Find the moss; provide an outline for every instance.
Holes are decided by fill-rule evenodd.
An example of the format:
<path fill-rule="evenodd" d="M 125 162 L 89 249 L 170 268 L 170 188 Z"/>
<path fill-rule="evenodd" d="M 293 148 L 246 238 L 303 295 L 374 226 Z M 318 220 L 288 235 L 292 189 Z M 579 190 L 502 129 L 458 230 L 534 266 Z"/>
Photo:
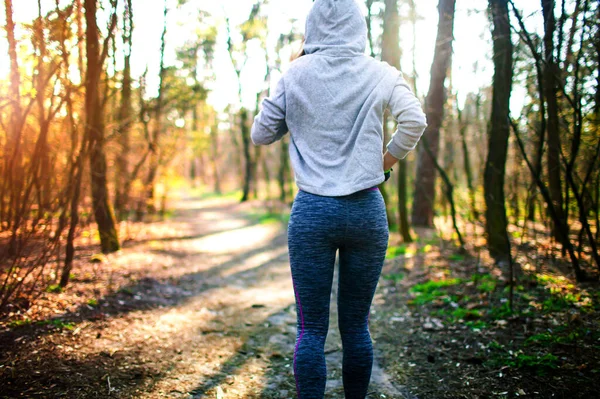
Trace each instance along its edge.
<path fill-rule="evenodd" d="M 56 284 L 52 284 L 46 288 L 46 292 L 51 293 L 61 293 L 63 292 L 63 288 L 60 285 Z"/>
<path fill-rule="evenodd" d="M 383 276 L 384 280 L 391 281 L 392 281 L 395 283 L 397 283 L 401 281 L 405 278 L 405 275 L 402 273 L 396 273 L 392 274 L 386 275 Z"/>
<path fill-rule="evenodd" d="M 434 291 L 438 290 L 442 288 L 454 286 L 461 283 L 462 280 L 454 278 L 456 279 L 451 279 L 435 281 L 429 281 L 425 283 L 414 285 L 410 290 L 411 292 L 416 293 L 430 293 Z"/>
<path fill-rule="evenodd" d="M 393 259 L 401 255 L 406 255 L 408 248 L 404 245 L 401 246 L 390 246 L 387 251 L 386 258 L 387 259 Z"/>

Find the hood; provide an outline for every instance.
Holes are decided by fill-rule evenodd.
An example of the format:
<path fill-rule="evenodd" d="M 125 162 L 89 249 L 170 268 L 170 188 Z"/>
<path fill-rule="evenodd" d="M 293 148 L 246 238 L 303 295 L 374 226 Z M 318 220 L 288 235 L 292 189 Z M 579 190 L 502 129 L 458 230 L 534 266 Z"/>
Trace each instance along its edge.
<path fill-rule="evenodd" d="M 367 30 L 366 21 L 355 0 L 316 0 L 307 18 L 304 49 L 306 54 L 311 54 L 315 53 L 332 56 L 350 56 L 363 55 L 366 49 L 367 37 Z"/>

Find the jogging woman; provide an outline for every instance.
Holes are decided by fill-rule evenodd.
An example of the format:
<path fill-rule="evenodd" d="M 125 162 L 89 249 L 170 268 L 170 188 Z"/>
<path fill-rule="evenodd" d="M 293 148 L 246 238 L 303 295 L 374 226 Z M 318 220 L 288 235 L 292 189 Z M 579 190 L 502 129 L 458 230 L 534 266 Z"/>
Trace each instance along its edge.
<path fill-rule="evenodd" d="M 364 55 L 367 41 L 366 22 L 355 0 L 316 0 L 307 18 L 303 56 L 294 61 L 279 82 L 274 94 L 263 102 L 261 113 L 255 118 L 251 139 L 257 145 L 267 145 L 276 142 L 289 132 L 291 137 L 290 154 L 299 191 L 293 204 L 288 230 L 288 242 L 292 277 L 296 300 L 298 331 L 294 356 L 294 371 L 298 396 L 302 399 L 322 399 L 326 385 L 326 367 L 324 347 L 328 331 L 330 300 L 336 254 L 339 250 L 338 320 L 343 346 L 343 381 L 346 399 L 364 399 L 367 393 L 373 362 L 373 348 L 368 326 L 369 312 L 386 254 L 389 234 L 384 201 L 377 187 L 386 180 L 384 173 L 415 148 L 426 126 L 426 121 L 420 104 L 397 69 Z M 383 155 L 383 115 L 387 108 L 399 124 Z"/>

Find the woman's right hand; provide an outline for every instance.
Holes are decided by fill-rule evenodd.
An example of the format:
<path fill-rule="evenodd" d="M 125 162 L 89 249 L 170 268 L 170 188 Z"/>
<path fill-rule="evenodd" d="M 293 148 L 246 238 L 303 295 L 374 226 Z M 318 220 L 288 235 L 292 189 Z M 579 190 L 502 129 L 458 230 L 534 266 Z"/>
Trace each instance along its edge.
<path fill-rule="evenodd" d="M 393 156 L 388 152 L 386 152 L 384 156 L 384 167 L 383 171 L 389 171 L 398 161 L 398 159 Z"/>

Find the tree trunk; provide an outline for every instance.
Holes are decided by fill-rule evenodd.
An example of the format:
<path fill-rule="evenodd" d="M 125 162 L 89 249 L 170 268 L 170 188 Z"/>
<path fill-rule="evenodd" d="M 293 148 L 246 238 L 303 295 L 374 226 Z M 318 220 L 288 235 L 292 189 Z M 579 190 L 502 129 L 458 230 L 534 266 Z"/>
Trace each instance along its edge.
<path fill-rule="evenodd" d="M 121 102 L 117 117 L 119 149 L 119 153 L 116 162 L 116 190 L 115 207 L 119 220 L 124 220 L 127 216 L 127 208 L 129 201 L 129 193 L 125 191 L 126 185 L 121 183 L 129 179 L 130 134 L 133 109 L 132 108 L 132 87 L 131 64 L 132 37 L 133 31 L 133 17 L 132 0 L 127 0 L 125 11 L 125 17 L 123 33 L 123 42 L 125 46 L 123 77 L 121 93 Z"/>
<path fill-rule="evenodd" d="M 251 189 L 253 196 L 253 198 L 258 199 L 259 193 L 259 165 L 263 162 L 262 146 L 254 146 L 254 156 L 251 181 Z"/>
<path fill-rule="evenodd" d="M 84 160 L 88 151 L 88 142 L 84 136 L 81 145 L 80 151 L 72 166 L 70 177 L 69 191 L 70 195 L 69 203 L 70 211 L 70 219 L 66 245 L 65 259 L 61 275 L 60 286 L 64 288 L 68 285 L 70 278 L 75 252 L 75 248 L 74 244 L 76 231 L 79 223 L 79 206 L 84 165 Z M 64 212 L 66 216 L 66 207 Z"/>
<path fill-rule="evenodd" d="M 410 228 L 408 220 L 408 206 L 407 202 L 408 200 L 407 189 L 408 185 L 407 180 L 407 164 L 405 160 L 400 160 L 398 167 L 398 197 L 399 219 L 399 229 L 403 242 L 408 243 L 414 242 L 410 233 Z"/>
<path fill-rule="evenodd" d="M 410 14 L 410 18 L 412 29 L 413 38 L 412 45 L 412 86 L 415 96 L 418 96 L 418 86 L 417 84 L 418 76 L 416 60 L 417 48 L 417 25 L 418 17 L 416 4 L 416 0 L 409 0 Z"/>
<path fill-rule="evenodd" d="M 547 105 L 547 112 L 548 116 L 547 125 L 548 136 L 547 165 L 548 171 L 549 191 L 559 219 L 563 225 L 566 223 L 565 215 L 563 209 L 563 197 L 562 195 L 560 157 L 561 143 L 559 127 L 559 113 L 557 95 L 557 69 L 555 64 L 554 47 L 554 35 L 556 28 L 556 24 L 554 12 L 555 0 L 541 0 L 544 19 L 544 54 L 545 64 L 543 76 L 544 76 L 545 92 L 544 94 Z M 553 233 L 556 239 L 564 245 L 563 237 L 555 226 Z"/>
<path fill-rule="evenodd" d="M 395 66 L 399 64 L 400 60 L 399 42 L 398 38 L 399 32 L 399 24 L 397 0 L 385 0 L 385 11 L 383 24 L 382 45 L 381 59 L 391 65 Z M 380 188 L 386 207 L 387 218 L 389 227 L 394 229 L 397 224 L 395 216 L 392 211 L 388 190 L 392 187 L 383 183 Z M 385 111 L 383 121 L 383 147 L 382 151 L 385 151 L 385 144 L 390 140 L 389 125 L 388 123 L 390 115 L 388 111 Z"/>
<path fill-rule="evenodd" d="M 600 137 L 600 127 L 600 30 L 596 30 L 595 42 L 597 69 L 597 74 L 595 100 L 595 116 L 594 120 L 595 124 L 595 137 Z M 595 213 L 596 223 L 596 229 L 595 237 L 596 241 L 600 242 L 600 168 L 598 168 L 598 172 L 596 180 L 595 189 L 591 190 L 596 191 L 590 195 L 595 197 L 595 205 L 593 209 Z M 600 21 L 600 7 L 597 11 L 597 17 Z M 598 144 L 600 150 L 600 140 Z"/>
<path fill-rule="evenodd" d="M 192 187 L 196 187 L 198 182 L 199 174 L 199 170 L 198 163 L 203 162 L 198 158 L 203 155 L 200 153 L 196 153 L 196 149 L 192 149 L 192 157 L 190 171 L 190 178 L 192 182 Z M 199 129 L 198 128 L 199 123 L 198 106 L 197 104 L 194 104 L 192 108 L 192 117 L 191 132 L 194 136 L 198 134 Z M 196 76 L 196 73 L 193 74 Z M 202 168 L 202 165 L 199 166 Z"/>
<path fill-rule="evenodd" d="M 508 11 L 508 0 L 489 0 L 493 21 L 493 39 L 495 72 L 493 82 L 492 113 L 490 123 L 488 147 L 488 155 L 484 175 L 484 189 L 486 205 L 486 230 L 490 255 L 498 262 L 510 262 L 510 244 L 507 231 L 507 220 L 505 202 L 504 186 L 505 172 L 508 148 L 509 128 L 509 110 L 513 76 L 513 49 Z"/>
<path fill-rule="evenodd" d="M 38 107 L 38 121 L 40 129 L 39 140 L 39 154 L 40 158 L 39 167 L 35 168 L 33 179 L 37 179 L 38 189 L 38 218 L 42 219 L 49 208 L 52 197 L 50 179 L 52 175 L 50 157 L 50 151 L 48 147 L 48 137 L 52 115 L 52 108 L 49 112 L 47 117 L 45 104 L 47 87 L 50 73 L 46 67 L 47 48 L 43 22 L 44 21 L 41 6 L 41 0 L 38 0 L 38 19 L 34 23 L 35 40 L 39 46 L 39 56 L 37 66 L 36 98 Z"/>
<path fill-rule="evenodd" d="M 97 7 L 96 0 L 85 0 L 86 36 L 87 69 L 86 76 L 86 91 L 85 100 L 86 122 L 85 131 L 90 143 L 90 162 L 92 203 L 94 215 L 97 223 L 103 253 L 111 253 L 119 250 L 120 246 L 113 213 L 109 201 L 109 195 L 107 185 L 107 164 L 104 149 L 104 112 L 100 92 L 100 82 L 103 63 L 100 56 L 99 32 L 96 21 L 96 11 Z"/>
<path fill-rule="evenodd" d="M 161 38 L 161 44 L 159 76 L 159 86 L 155 109 L 153 134 L 151 140 L 152 151 L 150 155 L 149 168 L 145 183 L 146 192 L 145 194 L 146 210 L 148 214 L 156 214 L 155 197 L 155 182 L 160 161 L 160 141 L 163 131 L 163 126 L 164 90 L 164 84 L 166 71 L 165 66 L 165 54 L 168 10 L 167 5 L 167 0 L 165 0 L 164 7 L 164 23 Z"/>
<path fill-rule="evenodd" d="M 280 200 L 285 203 L 287 200 L 287 194 L 286 185 L 290 167 L 289 164 L 289 146 L 286 136 L 281 140 L 280 159 L 280 163 L 278 177 L 278 181 L 280 189 Z"/>
<path fill-rule="evenodd" d="M 214 125 L 211 131 L 211 161 L 213 170 L 214 188 L 215 193 L 220 195 L 222 193 L 221 184 L 221 179 L 218 167 L 219 141 L 218 130 L 218 125 Z"/>
<path fill-rule="evenodd" d="M 240 125 L 245 165 L 244 173 L 243 194 L 241 202 L 247 202 L 250 198 L 251 183 L 253 171 L 253 163 L 250 150 L 250 132 L 248 124 L 248 111 L 243 107 L 240 112 Z"/>
<path fill-rule="evenodd" d="M 477 221 L 479 218 L 479 213 L 476 204 L 476 194 L 473 182 L 473 174 L 471 164 L 470 153 L 468 149 L 467 139 L 466 137 L 470 122 L 469 117 L 464 115 L 462 110 L 458 109 L 459 132 L 461 137 L 461 141 L 463 156 L 463 165 L 466 177 L 469 200 L 469 205 L 470 203 L 472 221 Z"/>
<path fill-rule="evenodd" d="M 262 159 L 262 167 L 264 174 L 266 191 L 267 193 L 267 199 L 271 199 L 271 174 L 269 170 L 268 160 L 268 156 L 263 156 Z"/>
<path fill-rule="evenodd" d="M 385 0 L 386 6 L 384 20 L 384 28 L 382 48 L 382 60 L 399 69 L 400 65 L 401 54 L 399 33 L 400 25 L 398 6 L 398 0 Z M 400 160 L 397 167 L 398 189 L 398 195 L 399 229 L 403 242 L 408 243 L 412 242 L 408 220 L 407 197 L 407 164 L 406 160 Z M 384 119 L 386 126 L 390 115 L 386 111 Z M 395 219 L 389 215 L 388 219 Z"/>
<path fill-rule="evenodd" d="M 440 129 L 444 114 L 444 105 L 446 101 L 445 82 L 449 71 L 452 51 L 454 19 L 456 0 L 440 0 L 438 8 L 439 14 L 439 21 L 434 58 L 431 70 L 430 86 L 425 105 L 428 122 L 428 126 L 424 134 L 427 138 L 431 155 L 437 159 L 439 148 Z M 434 214 L 433 208 L 435 201 L 435 181 L 436 177 L 435 160 L 430 157 L 428 152 L 419 147 L 417 158 L 417 172 L 412 213 L 412 221 L 414 225 L 432 227 Z"/>
<path fill-rule="evenodd" d="M 83 22 L 84 18 L 84 12 L 82 2 L 82 0 L 75 0 L 76 14 L 77 33 L 78 43 L 78 55 L 77 59 L 81 82 L 85 82 L 85 66 L 84 61 L 85 45 L 84 34 L 85 34 Z"/>
<path fill-rule="evenodd" d="M 9 46 L 8 53 L 10 60 L 10 78 L 9 91 L 12 102 L 11 116 L 7 133 L 7 145 L 5 151 L 5 166 L 4 168 L 5 176 L 3 180 L 2 194 L 2 208 L 6 208 L 5 219 L 9 228 L 13 229 L 12 238 L 16 239 L 17 230 L 20 225 L 20 220 L 21 216 L 17 210 L 20 206 L 20 199 L 23 183 L 23 173 L 21 143 L 23 117 L 22 112 L 20 92 L 21 78 L 19 70 L 19 64 L 17 56 L 17 43 L 15 37 L 15 26 L 13 18 L 13 13 L 12 0 L 5 0 L 6 24 L 7 39 Z M 11 247 L 10 252 L 14 252 L 15 241 L 11 240 Z M 4 193 L 8 194 L 5 206 Z"/>
<path fill-rule="evenodd" d="M 375 58 L 374 44 L 372 30 L 372 19 L 373 21 L 372 7 L 374 0 L 368 0 L 366 1 L 367 11 L 366 21 L 367 25 L 367 37 L 369 45 L 370 53 L 371 58 Z"/>

